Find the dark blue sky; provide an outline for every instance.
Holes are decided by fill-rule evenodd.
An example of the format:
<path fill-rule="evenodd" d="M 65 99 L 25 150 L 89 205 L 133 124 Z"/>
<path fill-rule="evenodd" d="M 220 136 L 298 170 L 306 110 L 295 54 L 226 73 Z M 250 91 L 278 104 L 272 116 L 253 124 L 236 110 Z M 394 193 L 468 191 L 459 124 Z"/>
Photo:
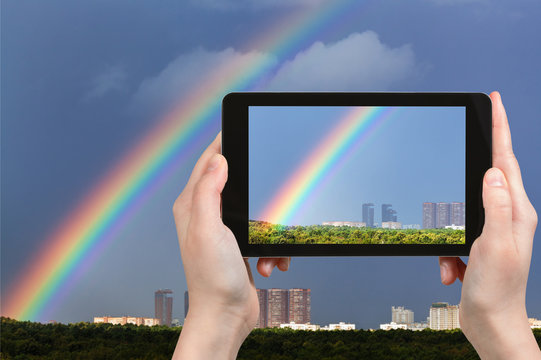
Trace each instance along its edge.
<path fill-rule="evenodd" d="M 303 0 L 270 2 L 253 0 L 225 1 L 91 1 L 2 1 L 1 26 L 1 288 L 3 303 L 9 285 L 38 249 L 46 237 L 70 212 L 94 185 L 154 125 L 173 102 L 189 93 L 205 74 L 220 64 L 245 56 L 276 56 L 252 41 L 266 33 L 293 11 L 309 11 L 309 2 Z M 528 195 L 538 211 L 541 203 L 541 168 L 539 164 L 541 125 L 537 111 L 541 90 L 540 2 L 529 0 L 454 0 L 374 1 L 367 1 L 306 40 L 285 59 L 277 58 L 277 71 L 269 76 L 267 90 L 413 91 L 500 91 L 510 119 L 515 151 L 520 162 Z M 200 145 L 132 219 L 45 316 L 62 322 L 87 321 L 100 314 L 153 316 L 153 292 L 161 287 L 175 290 L 174 317 L 183 318 L 182 294 L 186 289 L 171 211 L 172 203 L 181 190 L 204 145 Z M 415 311 L 417 320 L 426 318 L 431 301 L 459 302 L 461 285 L 441 286 L 437 258 L 366 258 L 294 258 L 289 273 L 276 272 L 269 280 L 256 276 L 257 287 L 312 287 L 312 320 L 318 324 L 349 320 L 361 327 L 373 327 L 390 320 L 390 306 L 403 305 Z M 528 315 L 541 318 L 541 262 L 538 246 L 534 245 L 527 299 Z M 210 135 L 199 144 L 212 141 Z"/>
<path fill-rule="evenodd" d="M 422 224 L 422 202 L 463 202 L 465 198 L 465 107 L 440 107 L 396 107 L 377 116 L 373 127 L 368 127 L 357 135 L 351 146 L 333 161 L 301 204 L 285 225 L 305 225 L 320 224 L 325 221 L 362 221 L 362 203 L 375 203 L 375 221 L 381 223 L 381 204 L 392 204 L 397 213 L 397 220 L 405 224 Z M 249 219 L 272 221 L 261 217 L 265 207 L 282 187 L 332 131 L 352 109 L 347 107 L 249 107 Z"/>

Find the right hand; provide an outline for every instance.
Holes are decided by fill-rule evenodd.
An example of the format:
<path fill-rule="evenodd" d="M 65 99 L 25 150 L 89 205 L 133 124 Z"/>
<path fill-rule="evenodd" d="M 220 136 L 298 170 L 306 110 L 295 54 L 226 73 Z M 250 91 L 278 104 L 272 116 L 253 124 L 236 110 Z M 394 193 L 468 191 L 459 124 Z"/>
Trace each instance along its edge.
<path fill-rule="evenodd" d="M 522 183 L 520 168 L 512 150 L 511 138 L 506 114 L 499 93 L 495 92 L 490 95 L 493 109 L 493 168 L 488 170 L 484 177 L 483 188 L 483 202 L 485 210 L 485 223 L 482 234 L 472 245 L 467 266 L 458 257 L 440 257 L 440 264 L 442 282 L 447 285 L 451 284 L 458 278 L 463 281 L 460 308 L 460 326 L 481 357 L 509 359 L 513 358 L 541 359 L 541 354 L 528 323 L 525 302 L 526 288 L 532 251 L 533 240 L 537 222 L 537 215 L 528 198 Z"/>

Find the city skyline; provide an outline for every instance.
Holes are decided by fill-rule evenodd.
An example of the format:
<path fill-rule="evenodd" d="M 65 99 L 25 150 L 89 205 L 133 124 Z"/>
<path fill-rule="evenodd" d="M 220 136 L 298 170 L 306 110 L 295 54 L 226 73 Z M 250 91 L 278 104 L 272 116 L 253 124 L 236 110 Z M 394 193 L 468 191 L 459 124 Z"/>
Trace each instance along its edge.
<path fill-rule="evenodd" d="M 444 228 L 452 225 L 460 227 L 465 227 L 465 202 L 458 202 L 445 203 L 423 202 L 421 211 L 420 222 L 409 224 L 402 223 L 399 218 L 398 212 L 392 208 L 392 204 L 381 204 L 381 222 L 375 221 L 374 212 L 375 203 L 366 203 L 362 204 L 362 222 L 335 220 L 322 222 L 322 225 L 349 226 L 382 227 L 383 222 L 399 223 L 406 228 L 416 228 L 422 224 L 422 229 L 427 229 Z"/>

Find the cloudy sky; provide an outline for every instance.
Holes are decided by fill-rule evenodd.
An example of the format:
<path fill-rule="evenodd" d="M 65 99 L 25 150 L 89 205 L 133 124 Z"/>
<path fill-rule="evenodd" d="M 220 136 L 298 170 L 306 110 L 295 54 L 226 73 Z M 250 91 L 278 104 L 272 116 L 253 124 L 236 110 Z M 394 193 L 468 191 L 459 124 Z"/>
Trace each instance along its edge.
<path fill-rule="evenodd" d="M 187 98 L 212 75 L 218 84 L 230 74 L 222 70 L 232 63 L 250 70 L 249 64 L 263 64 L 248 89 L 271 90 L 410 91 L 501 91 L 510 120 L 515 150 L 522 168 L 525 185 L 534 206 L 541 207 L 541 168 L 539 164 L 541 126 L 538 113 L 541 49 L 539 44 L 541 4 L 533 0 L 487 0 L 339 1 L 337 6 L 326 0 L 130 1 L 126 0 L 81 2 L 51 0 L 46 2 L 21 0 L 1 3 L 1 279 L 2 305 L 7 301 L 20 273 L 44 250 L 49 235 L 65 222 L 101 179 L 119 166 L 119 161 L 177 105 Z M 219 128 L 219 117 L 213 114 L 204 130 L 194 133 L 189 146 L 182 148 L 182 159 L 160 177 L 159 185 L 135 206 L 111 239 L 57 292 L 38 320 L 88 321 L 99 314 L 153 316 L 153 292 L 159 288 L 171 288 L 175 291 L 174 317 L 183 318 L 183 293 L 186 289 L 170 205 L 182 189 L 197 157 Z M 313 323 L 352 321 L 359 327 L 375 327 L 390 320 L 390 306 L 402 305 L 412 309 L 418 321 L 426 318 L 431 301 L 460 302 L 460 284 L 447 287 L 440 284 L 437 258 L 295 258 L 289 272 L 255 280 L 258 287 L 311 287 Z M 537 244 L 534 248 L 527 298 L 528 315 L 541 318 L 541 260 Z M 320 9 L 325 10 L 314 22 L 290 28 Z M 238 87 L 219 87 L 208 88 L 216 98 Z M 283 30 L 278 46 L 268 39 Z"/>

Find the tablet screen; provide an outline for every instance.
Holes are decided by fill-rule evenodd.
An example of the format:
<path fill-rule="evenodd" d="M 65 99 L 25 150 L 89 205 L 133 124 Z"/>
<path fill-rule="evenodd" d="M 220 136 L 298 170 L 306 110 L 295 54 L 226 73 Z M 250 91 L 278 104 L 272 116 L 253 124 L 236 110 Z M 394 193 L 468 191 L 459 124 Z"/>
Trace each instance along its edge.
<path fill-rule="evenodd" d="M 248 128 L 248 163 L 249 187 L 248 192 L 249 244 L 465 244 L 465 199 L 466 107 L 460 106 L 249 106 Z"/>

